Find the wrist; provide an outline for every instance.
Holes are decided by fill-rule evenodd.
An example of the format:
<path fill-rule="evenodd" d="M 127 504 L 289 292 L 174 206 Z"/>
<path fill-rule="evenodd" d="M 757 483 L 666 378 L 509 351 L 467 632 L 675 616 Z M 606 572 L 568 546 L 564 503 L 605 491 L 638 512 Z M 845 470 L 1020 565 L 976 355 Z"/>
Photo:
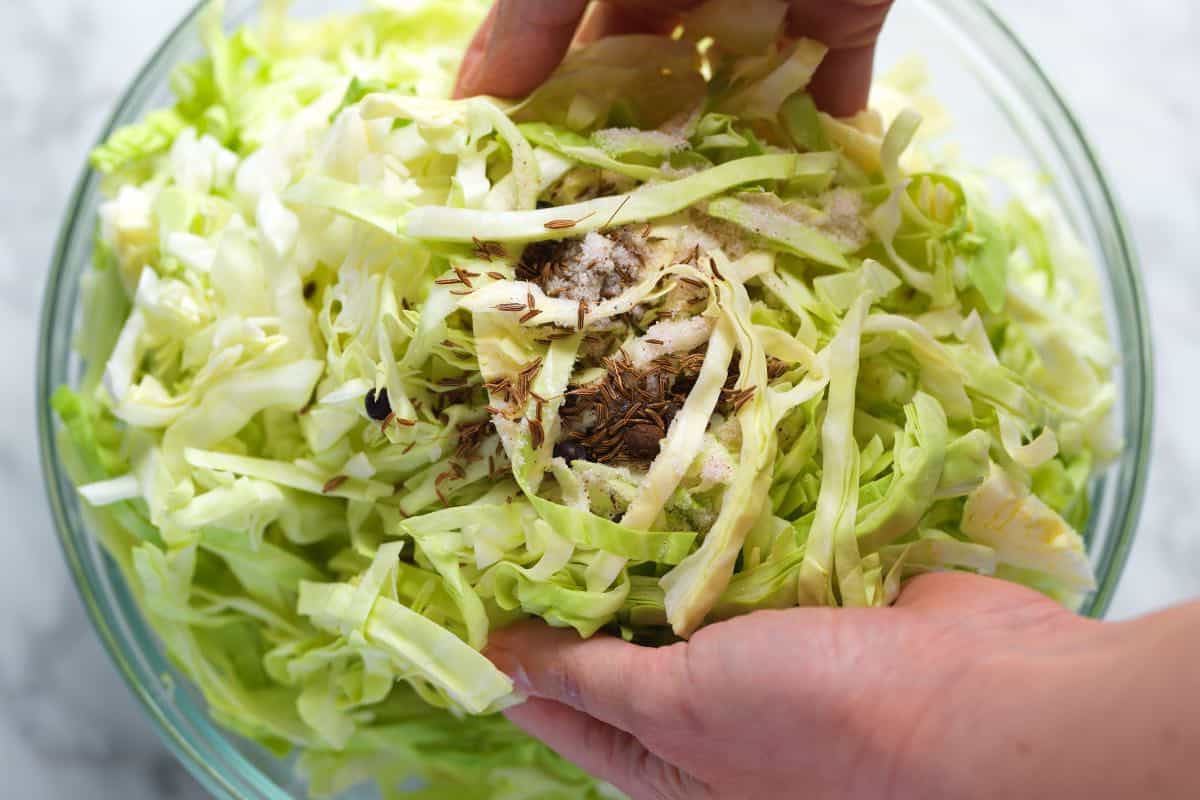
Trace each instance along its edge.
<path fill-rule="evenodd" d="M 1103 756 L 1091 748 L 1094 730 L 1114 714 L 1103 695 L 1114 663 L 1121 659 L 1121 641 L 1104 624 L 1065 614 L 1052 618 L 1048 624 L 1015 629 L 1001 639 L 960 656 L 956 677 L 945 687 L 939 702 L 943 709 L 931 713 L 934 722 L 922 726 L 909 752 L 914 780 L 902 782 L 919 787 L 919 795 L 964 798 L 1020 797 L 1025 798 L 1094 796 L 1086 791 L 1092 784 L 1093 762 L 1102 763 Z M 904 789 L 895 796 L 914 796 Z"/>
<path fill-rule="evenodd" d="M 958 701 L 959 719 L 948 751 L 960 753 L 958 765 L 950 772 L 952 784 L 933 794 L 968 798 L 985 797 L 1061 798 L 1200 797 L 1200 780 L 1191 764 L 1200 748 L 1200 644 L 1200 603 L 1128 622 L 1098 623 L 1077 618 L 1051 633 L 1032 636 L 1017 649 L 984 655 L 975 685 L 963 684 L 968 700 Z"/>

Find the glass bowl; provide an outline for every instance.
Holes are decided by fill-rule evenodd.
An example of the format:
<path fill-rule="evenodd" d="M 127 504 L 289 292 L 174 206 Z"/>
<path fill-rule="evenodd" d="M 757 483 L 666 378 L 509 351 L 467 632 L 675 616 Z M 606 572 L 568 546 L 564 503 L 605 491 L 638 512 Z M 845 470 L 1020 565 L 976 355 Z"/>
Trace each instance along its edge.
<path fill-rule="evenodd" d="M 956 118 L 954 136 L 968 160 L 983 164 L 1000 155 L 1020 158 L 1050 177 L 1057 201 L 1099 266 L 1106 288 L 1110 327 L 1118 352 L 1116 421 L 1126 446 L 1120 460 L 1093 482 L 1093 516 L 1085 536 L 1100 585 L 1083 606 L 1084 613 L 1101 617 L 1110 602 L 1135 533 L 1147 472 L 1152 406 L 1151 353 L 1147 317 L 1135 260 L 1118 208 L 1080 127 L 1034 60 L 999 18 L 981 0 L 909 0 L 896 6 L 882 42 L 881 64 L 916 51 L 928 60 L 934 91 Z M 86 169 L 77 184 L 58 242 L 44 300 L 38 359 L 38 419 L 42 462 L 49 499 L 64 553 L 84 604 L 110 656 L 172 750 L 215 797 L 263 800 L 306 796 L 293 767 L 214 725 L 199 695 L 168 660 L 139 613 L 116 565 L 108 559 L 88 528 L 58 448 L 48 399 L 56 387 L 78 381 L 84 367 L 71 348 L 79 327 L 79 283 L 90 262 L 98 199 L 98 175 Z M 171 66 L 201 54 L 193 29 L 196 8 L 172 32 L 123 96 L 103 135 L 169 102 L 168 77 Z M 361 0 L 297 0 L 293 13 L 311 15 L 361 7 Z M 254 0 L 230 0 L 227 22 L 231 27 L 246 22 L 257 4 Z M 373 797 L 372 789 L 360 788 L 341 796 L 344 800 Z"/>

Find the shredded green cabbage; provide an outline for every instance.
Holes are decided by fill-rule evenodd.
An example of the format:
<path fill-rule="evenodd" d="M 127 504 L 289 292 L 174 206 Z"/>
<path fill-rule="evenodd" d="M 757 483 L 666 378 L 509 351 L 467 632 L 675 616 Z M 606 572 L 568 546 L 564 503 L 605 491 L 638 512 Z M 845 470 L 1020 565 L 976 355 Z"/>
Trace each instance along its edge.
<path fill-rule="evenodd" d="M 281 754 L 295 750 L 315 795 L 374 779 L 386 798 L 597 798 L 613 794 L 491 713 L 513 702 L 512 685 L 481 653 L 491 631 L 532 615 L 587 636 L 605 629 L 648 644 L 688 636 L 707 621 L 796 604 L 879 606 L 894 599 L 904 576 L 952 568 L 1010 577 L 1075 605 L 1095 586 L 1083 540 L 1090 480 L 1119 449 L 1110 424 L 1112 358 L 1092 265 L 1035 182 L 1010 173 L 1008 204 L 994 203 L 984 177 L 923 147 L 916 112 L 831 120 L 803 92 L 825 49 L 813 41 L 780 45 L 785 2 L 709 0 L 684 22 L 681 38 L 614 37 L 573 52 L 545 85 L 521 103 L 447 99 L 458 59 L 486 3 L 424 0 L 312 21 L 291 20 L 272 2 L 258 25 L 226 34 L 218 1 L 200 15 L 207 57 L 174 73 L 175 106 L 118 131 L 91 156 L 105 182 L 94 268 L 84 281 L 83 380 L 54 396 L 69 461 L 92 522 L 173 661 L 199 687 L 217 721 Z"/>

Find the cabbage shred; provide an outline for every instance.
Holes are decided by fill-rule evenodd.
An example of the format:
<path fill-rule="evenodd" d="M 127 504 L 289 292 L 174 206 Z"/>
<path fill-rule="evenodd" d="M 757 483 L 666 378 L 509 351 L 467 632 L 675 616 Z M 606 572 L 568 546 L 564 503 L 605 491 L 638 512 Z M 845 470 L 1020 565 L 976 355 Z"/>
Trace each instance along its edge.
<path fill-rule="evenodd" d="M 174 662 L 201 689 L 217 721 L 279 753 L 297 749 L 314 794 L 329 794 L 370 778 L 391 798 L 421 778 L 423 797 L 599 797 L 609 792 L 491 713 L 514 701 L 511 682 L 481 654 L 490 631 L 531 615 L 589 636 L 603 629 L 647 644 L 690 635 L 701 624 L 756 609 L 811 604 L 871 606 L 890 603 L 906 575 L 954 568 L 1008 577 L 1075 605 L 1095 586 L 1084 546 L 1089 480 L 1112 454 L 1110 354 L 1092 265 L 1052 208 L 1021 178 L 1008 205 L 991 202 L 985 177 L 937 155 L 911 111 L 833 121 L 803 91 L 825 50 L 811 40 L 779 45 L 784 3 L 762 0 L 764 22 L 725 44 L 696 47 L 738 4 L 707 2 L 677 40 L 615 37 L 573 53 L 544 86 L 516 105 L 485 98 L 447 100 L 458 58 L 485 4 L 430 0 L 315 21 L 290 20 L 271 2 L 258 26 L 225 34 L 217 2 L 199 20 L 207 58 L 175 70 L 176 105 L 114 134 L 91 158 L 106 180 L 93 271 L 86 277 L 82 383 L 55 396 L 68 456 L 96 529 Z M 884 81 L 876 97 L 903 98 Z"/>

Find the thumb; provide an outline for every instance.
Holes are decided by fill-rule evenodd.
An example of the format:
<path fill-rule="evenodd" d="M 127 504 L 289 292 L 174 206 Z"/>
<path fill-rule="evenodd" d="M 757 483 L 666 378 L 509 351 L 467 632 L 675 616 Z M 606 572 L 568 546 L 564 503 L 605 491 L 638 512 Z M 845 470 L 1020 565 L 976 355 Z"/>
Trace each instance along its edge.
<path fill-rule="evenodd" d="M 504 713 L 511 722 L 593 776 L 610 783 L 636 800 L 651 798 L 658 800 L 702 800 L 710 795 L 708 788 L 695 778 L 653 752 L 634 736 L 567 706 L 548 699 L 531 698 L 524 703 L 507 709 Z"/>
<path fill-rule="evenodd" d="M 635 736 L 641 736 L 657 722 L 670 718 L 674 709 L 686 707 L 687 673 L 682 664 L 683 645 L 661 648 L 641 647 L 610 636 L 599 636 L 583 640 L 572 630 L 551 628 L 539 622 L 527 622 L 492 634 L 486 654 L 499 668 L 511 676 L 518 690 L 534 697 L 555 701 Z"/>
<path fill-rule="evenodd" d="M 591 774 L 610 783 L 637 800 L 645 798 L 701 800 L 711 794 L 705 785 L 645 745 L 672 722 L 687 705 L 679 705 L 686 676 L 679 671 L 683 645 L 655 649 L 637 646 L 606 635 L 582 641 L 572 630 L 550 628 L 539 622 L 528 622 L 492 634 L 485 655 L 513 678 L 516 688 L 532 698 L 504 712 L 509 720 Z"/>

